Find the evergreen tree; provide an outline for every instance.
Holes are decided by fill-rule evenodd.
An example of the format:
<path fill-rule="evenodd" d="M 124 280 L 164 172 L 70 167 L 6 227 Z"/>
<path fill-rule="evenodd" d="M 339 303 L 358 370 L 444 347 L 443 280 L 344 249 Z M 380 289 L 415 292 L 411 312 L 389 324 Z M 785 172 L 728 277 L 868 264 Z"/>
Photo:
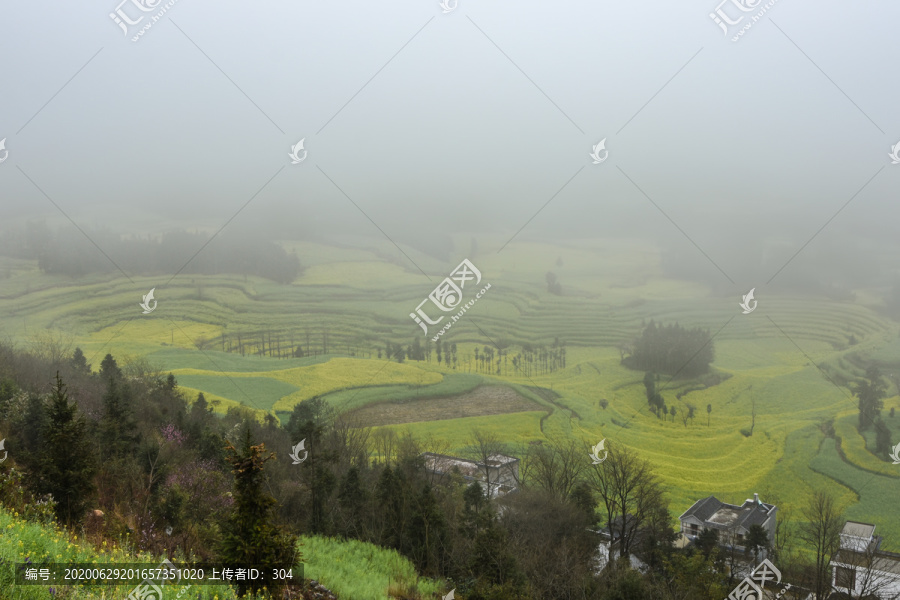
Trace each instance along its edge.
<path fill-rule="evenodd" d="M 646 392 L 646 396 L 648 400 L 652 405 L 652 400 L 656 394 L 655 377 L 653 373 L 649 371 L 647 371 L 644 376 L 643 381 L 645 388 Z"/>
<path fill-rule="evenodd" d="M 113 379 L 117 380 L 122 378 L 122 374 L 121 370 L 118 366 L 116 361 L 111 354 L 107 354 L 101 363 L 100 372 L 99 371 L 101 377 L 108 380 Z"/>
<path fill-rule="evenodd" d="M 9 421 L 14 415 L 9 414 L 11 400 L 19 390 L 14 381 L 4 378 L 0 378 L 0 421 Z"/>
<path fill-rule="evenodd" d="M 207 401 L 203 393 L 199 392 L 196 400 L 191 407 L 190 413 L 191 419 L 205 424 L 207 422 L 212 410 Z"/>
<path fill-rule="evenodd" d="M 380 474 L 376 489 L 376 494 L 382 522 L 381 534 L 379 544 L 396 549 L 399 545 L 403 516 L 399 485 L 397 478 L 390 466 L 385 466 Z"/>
<path fill-rule="evenodd" d="M 318 396 L 316 396 L 295 405 L 288 422 L 287 429 L 291 437 L 291 444 L 297 444 L 303 439 L 307 440 L 306 448 L 309 448 L 318 444 L 323 433 L 334 416 L 334 412 L 325 400 Z"/>
<path fill-rule="evenodd" d="M 311 496 L 311 515 L 310 528 L 313 533 L 322 534 L 331 534 L 331 524 L 327 509 L 328 501 L 336 485 L 336 478 L 323 460 L 315 460 L 316 448 L 309 449 L 310 459 L 306 468 L 312 471 Z"/>
<path fill-rule="evenodd" d="M 589 485 L 585 482 L 581 482 L 576 485 L 573 490 L 570 497 L 571 502 L 584 513 L 588 521 L 591 526 L 596 526 L 599 520 L 596 510 L 596 501 Z"/>
<path fill-rule="evenodd" d="M 883 399 L 886 395 L 886 386 L 882 380 L 880 371 L 876 365 L 870 365 L 866 371 L 865 378 L 856 383 L 854 391 L 858 398 L 859 418 L 859 430 L 863 431 L 869 429 L 877 419 L 883 406 Z"/>
<path fill-rule="evenodd" d="M 130 386 L 119 378 L 111 376 L 107 380 L 107 389 L 103 399 L 104 412 L 99 425 L 101 447 L 106 459 L 115 459 L 134 455 L 139 438 L 137 427 L 132 414 L 131 405 L 131 391 Z"/>
<path fill-rule="evenodd" d="M 424 482 L 411 510 L 409 532 L 407 538 L 411 543 L 411 557 L 419 570 L 435 576 L 440 575 L 445 558 L 446 526 L 446 521 L 435 498 L 431 485 Z"/>
<path fill-rule="evenodd" d="M 707 372 L 714 358 L 714 349 L 709 331 L 697 328 L 689 330 L 677 324 L 665 326 L 657 325 L 652 319 L 635 342 L 631 355 L 622 359 L 623 364 L 631 368 L 687 377 L 695 376 Z"/>
<path fill-rule="evenodd" d="M 341 534 L 358 539 L 363 539 L 364 515 L 368 499 L 366 492 L 362 487 L 360 479 L 360 469 L 356 466 L 351 466 L 341 482 L 338 494 L 338 501 L 344 513 L 344 521 Z"/>
<path fill-rule="evenodd" d="M 22 464 L 33 467 L 39 457 L 44 444 L 44 433 L 47 428 L 48 420 L 47 407 L 43 398 L 36 394 L 29 394 L 24 417 L 22 421 L 20 438 L 23 451 Z"/>
<path fill-rule="evenodd" d="M 96 469 L 93 463 L 86 423 L 82 415 L 77 414 L 77 405 L 69 402 L 65 386 L 57 373 L 56 379 L 47 413 L 47 421 L 42 435 L 43 443 L 39 457 L 36 478 L 39 493 L 51 493 L 56 503 L 55 509 L 58 520 L 68 526 L 78 521 L 85 512 L 93 492 L 92 479 Z"/>
<path fill-rule="evenodd" d="M 875 453 L 887 457 L 890 452 L 892 447 L 891 440 L 891 431 L 880 417 L 875 423 L 874 429 L 876 434 Z"/>
<path fill-rule="evenodd" d="M 745 544 L 746 551 L 752 553 L 754 560 L 754 564 L 758 563 L 760 559 L 760 555 L 768 551 L 770 547 L 770 542 L 768 534 L 765 528 L 758 524 L 750 525 Z"/>
<path fill-rule="evenodd" d="M 231 466 L 234 477 L 234 504 L 232 513 L 222 528 L 222 539 L 219 553 L 221 562 L 236 565 L 250 565 L 261 566 L 264 576 L 263 580 L 236 582 L 239 597 L 248 593 L 258 593 L 264 585 L 272 592 L 278 592 L 284 581 L 274 579 L 272 575 L 273 569 L 293 569 L 300 558 L 297 548 L 297 538 L 273 523 L 273 510 L 277 501 L 263 490 L 265 463 L 274 458 L 274 454 L 266 454 L 265 443 L 254 445 L 251 438 L 250 427 L 246 427 L 240 451 L 229 443 L 227 461 Z"/>
<path fill-rule="evenodd" d="M 718 530 L 709 528 L 704 528 L 700 533 L 697 539 L 697 546 L 703 555 L 708 558 L 713 550 L 718 546 L 719 537 Z"/>
<path fill-rule="evenodd" d="M 72 360 L 72 364 L 77 373 L 78 372 L 88 374 L 91 372 L 91 365 L 86 363 L 86 359 L 84 354 L 80 347 L 76 347 L 73 356 Z"/>

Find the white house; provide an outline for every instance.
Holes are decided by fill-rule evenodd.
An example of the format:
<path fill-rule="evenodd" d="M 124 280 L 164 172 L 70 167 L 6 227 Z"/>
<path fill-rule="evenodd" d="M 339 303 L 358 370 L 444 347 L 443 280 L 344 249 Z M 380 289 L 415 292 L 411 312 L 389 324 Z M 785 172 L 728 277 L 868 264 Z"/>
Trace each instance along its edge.
<path fill-rule="evenodd" d="M 849 593 L 854 597 L 878 598 L 880 600 L 900 600 L 900 554 L 885 551 L 880 549 L 882 538 L 874 535 L 876 525 L 851 521 L 847 521 L 844 526 L 840 535 L 840 548 L 831 561 L 833 576 L 832 586 L 839 592 Z"/>
<path fill-rule="evenodd" d="M 465 480 L 471 482 L 476 481 L 489 487 L 490 497 L 499 497 L 518 489 L 519 465 L 519 459 L 508 455 L 498 454 L 489 456 L 485 462 L 480 462 L 436 453 L 426 452 L 422 454 L 425 462 L 425 467 L 429 472 L 439 475 L 448 475 L 454 470 L 458 470 Z"/>
<path fill-rule="evenodd" d="M 770 542 L 774 540 L 776 523 L 777 506 L 760 502 L 758 494 L 754 493 L 754 499 L 748 499 L 740 506 L 724 503 L 711 496 L 695 502 L 680 518 L 682 534 L 691 540 L 695 540 L 704 529 L 713 529 L 718 531 L 720 544 L 730 545 L 742 550 L 751 525 L 760 525 L 767 531 Z"/>

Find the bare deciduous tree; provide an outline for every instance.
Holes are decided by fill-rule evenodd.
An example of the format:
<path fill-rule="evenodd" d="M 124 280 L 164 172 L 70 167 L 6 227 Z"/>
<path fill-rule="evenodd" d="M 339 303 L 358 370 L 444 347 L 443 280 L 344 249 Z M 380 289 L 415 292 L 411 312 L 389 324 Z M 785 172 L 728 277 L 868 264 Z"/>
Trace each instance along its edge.
<path fill-rule="evenodd" d="M 528 478 L 526 484 L 539 488 L 551 493 L 561 500 L 569 497 L 573 489 L 586 473 L 589 465 L 588 452 L 582 443 L 570 438 L 551 440 L 540 445 L 529 446 L 524 457 L 524 461 L 528 466 Z"/>
<path fill-rule="evenodd" d="M 478 429 L 473 429 L 469 439 L 470 445 L 469 455 L 481 465 L 481 469 L 485 476 L 486 489 L 486 493 L 489 497 L 492 492 L 492 485 L 497 485 L 498 481 L 492 479 L 489 461 L 491 457 L 500 454 L 506 454 L 508 451 L 507 446 L 494 432 L 488 432 Z"/>
<path fill-rule="evenodd" d="M 601 501 L 601 510 L 607 520 L 607 526 L 610 535 L 618 544 L 622 558 L 627 559 L 630 555 L 637 533 L 660 506 L 665 506 L 662 484 L 652 471 L 649 462 L 638 457 L 635 453 L 624 446 L 613 444 L 608 450 L 608 457 L 604 462 L 590 467 L 589 472 L 593 486 Z"/>
<path fill-rule="evenodd" d="M 829 596 L 832 590 L 831 579 L 829 575 L 829 562 L 839 547 L 841 530 L 843 523 L 843 509 L 839 507 L 835 498 L 829 491 L 817 490 L 813 494 L 808 503 L 801 511 L 804 522 L 798 527 L 798 536 L 815 554 L 814 575 L 812 585 L 816 600 L 823 600 Z"/>

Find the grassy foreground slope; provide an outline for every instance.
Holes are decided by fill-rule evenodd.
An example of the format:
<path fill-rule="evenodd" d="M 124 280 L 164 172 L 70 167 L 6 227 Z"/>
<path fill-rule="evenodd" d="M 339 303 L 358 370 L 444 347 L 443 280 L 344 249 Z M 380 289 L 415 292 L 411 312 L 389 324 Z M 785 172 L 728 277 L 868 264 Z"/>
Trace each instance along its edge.
<path fill-rule="evenodd" d="M 112 567 L 118 565 L 139 563 L 155 568 L 163 559 L 143 553 L 131 554 L 118 547 L 99 551 L 76 536 L 50 525 L 43 525 L 23 520 L 17 514 L 0 507 L 0 600 L 58 600 L 63 597 L 75 600 L 111 600 L 124 598 L 134 589 L 134 584 L 120 585 L 82 586 L 37 585 L 13 586 L 13 573 L 15 563 L 33 562 L 81 563 Z M 201 600 L 238 600 L 230 586 L 216 585 L 193 586 L 185 597 L 194 600 L 200 595 Z M 173 590 L 180 591 L 181 585 Z"/>
<path fill-rule="evenodd" d="M 37 562 L 81 563 L 112 567 L 119 565 L 140 563 L 155 567 L 162 559 L 145 554 L 131 554 L 117 547 L 98 551 L 83 540 L 53 526 L 28 522 L 0 507 L 0 600 L 59 600 L 63 598 L 91 600 L 112 600 L 126 597 L 135 585 L 73 586 L 45 585 L 13 586 L 14 563 Z M 389 600 L 389 592 L 417 592 L 424 597 L 436 597 L 446 592 L 441 582 L 418 577 L 410 561 L 396 552 L 361 542 L 307 536 L 300 539 L 300 549 L 304 555 L 304 576 L 309 579 L 315 579 L 336 593 L 341 600 Z M 229 585 L 194 586 L 185 593 L 184 598 L 207 600 L 238 600 Z M 174 597 L 183 587 L 178 585 L 166 594 Z"/>

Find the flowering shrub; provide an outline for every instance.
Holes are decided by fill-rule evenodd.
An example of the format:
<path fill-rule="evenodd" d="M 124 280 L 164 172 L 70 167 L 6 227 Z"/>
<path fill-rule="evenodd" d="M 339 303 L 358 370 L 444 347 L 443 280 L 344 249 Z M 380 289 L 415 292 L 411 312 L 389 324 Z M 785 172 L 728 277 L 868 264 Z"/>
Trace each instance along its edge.
<path fill-rule="evenodd" d="M 51 495 L 36 496 L 27 490 L 23 484 L 23 473 L 14 467 L 0 465 L 0 504 L 20 514 L 28 521 L 40 523 L 51 524 L 54 520 L 54 511 L 56 504 Z"/>
<path fill-rule="evenodd" d="M 163 438 L 167 442 L 173 443 L 177 446 L 179 446 L 185 441 L 186 437 L 184 433 L 177 428 L 174 424 L 170 423 L 164 427 L 160 428 L 160 432 Z"/>

